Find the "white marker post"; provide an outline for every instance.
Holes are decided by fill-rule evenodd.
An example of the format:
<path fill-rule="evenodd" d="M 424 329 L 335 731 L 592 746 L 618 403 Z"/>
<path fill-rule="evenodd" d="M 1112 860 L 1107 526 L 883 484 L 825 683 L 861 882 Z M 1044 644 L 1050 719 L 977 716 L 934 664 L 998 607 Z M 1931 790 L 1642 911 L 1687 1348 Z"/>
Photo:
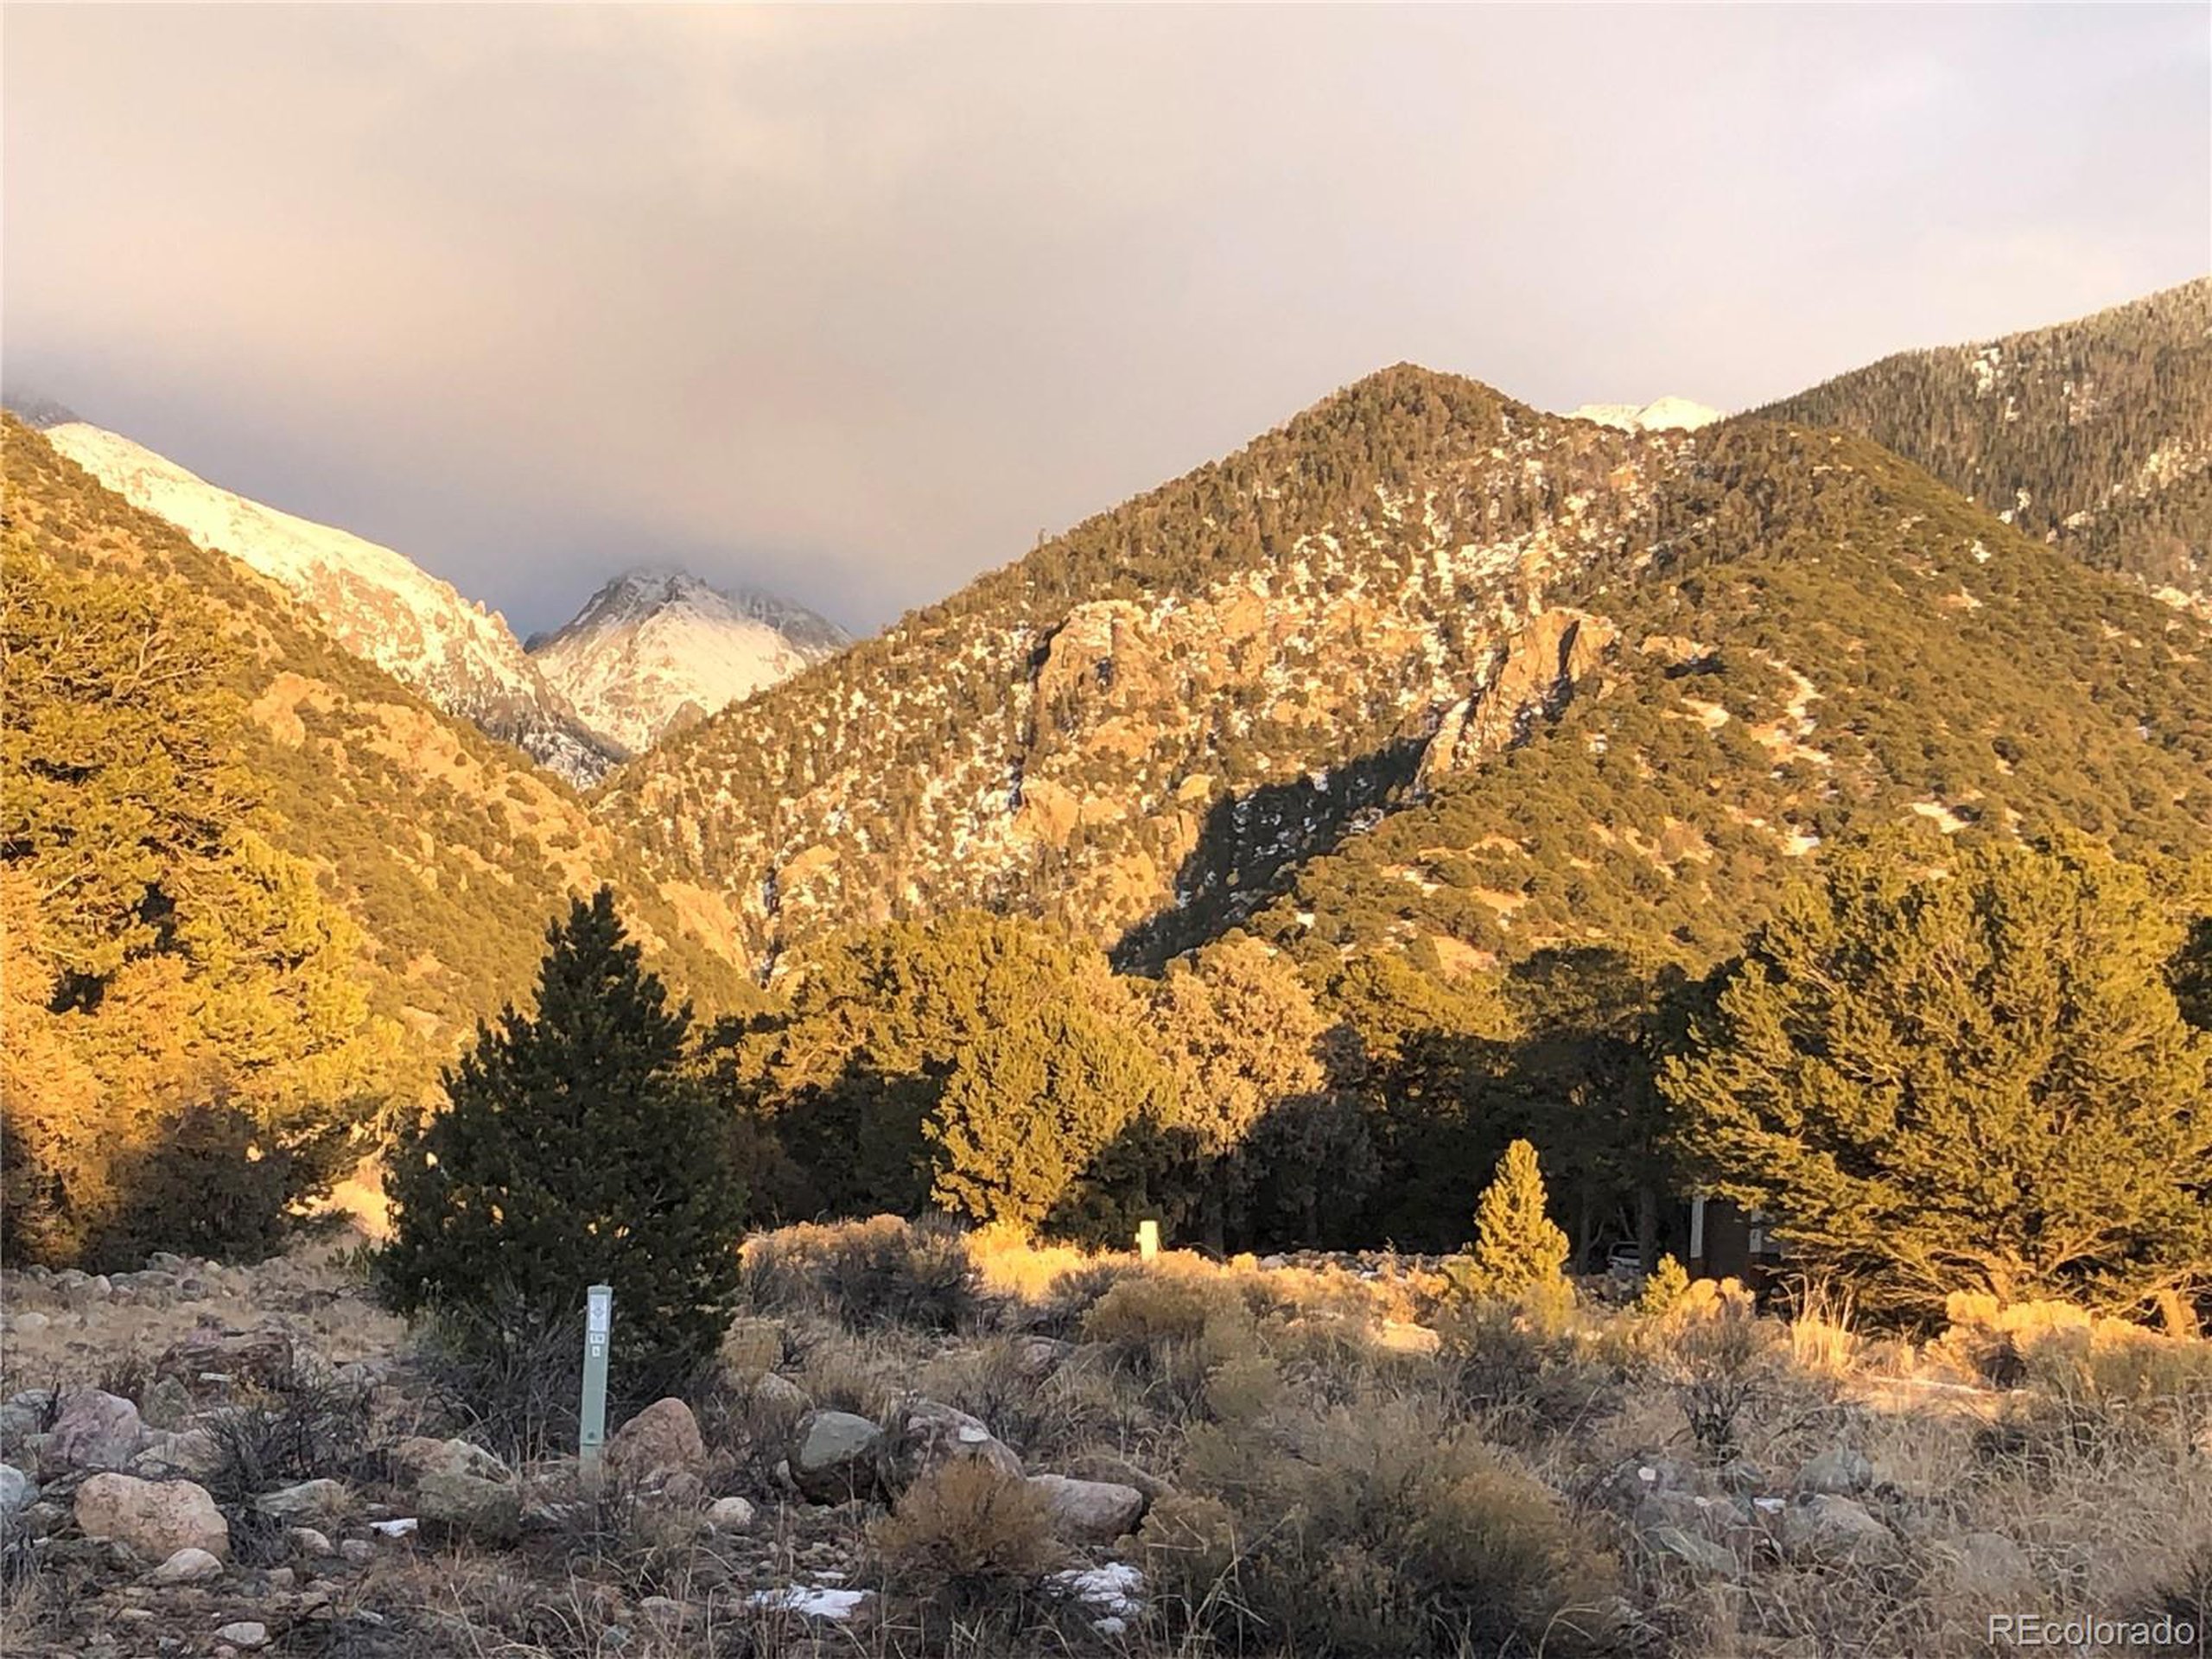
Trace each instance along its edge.
<path fill-rule="evenodd" d="M 595 1489 L 599 1479 L 601 1448 L 605 1439 L 606 1395 L 612 1319 L 612 1287 L 602 1284 L 588 1287 L 583 1374 L 580 1417 L 579 1464 L 581 1478 L 587 1487 Z"/>

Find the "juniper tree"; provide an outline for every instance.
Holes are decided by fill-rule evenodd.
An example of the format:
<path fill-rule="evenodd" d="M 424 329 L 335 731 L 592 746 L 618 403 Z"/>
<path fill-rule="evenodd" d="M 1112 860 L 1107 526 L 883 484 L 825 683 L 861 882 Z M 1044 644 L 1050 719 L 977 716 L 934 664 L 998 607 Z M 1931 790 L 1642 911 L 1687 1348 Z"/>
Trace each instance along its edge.
<path fill-rule="evenodd" d="M 1463 1277 L 1468 1287 L 1485 1294 L 1510 1297 L 1561 1282 L 1570 1245 L 1565 1233 L 1549 1217 L 1547 1195 L 1535 1147 L 1523 1138 L 1512 1141 L 1499 1160 L 1494 1178 L 1479 1199 L 1475 1218 L 1476 1234 Z"/>
<path fill-rule="evenodd" d="M 1929 869 L 1886 838 L 1830 858 L 1821 877 L 1791 893 L 1721 982 L 1713 1011 L 1694 1020 L 1686 1049 L 1666 1064 L 1662 1084 L 1679 1109 L 1683 1147 L 1730 1199 L 1778 1216 L 1782 1237 L 1801 1262 L 1850 1281 L 1864 1306 L 1932 1315 L 1952 1290 L 1983 1291 L 2007 1300 L 2060 1296 L 2119 1308 L 2212 1286 L 2212 1041 L 2183 1021 L 2165 974 L 2181 938 L 2139 870 L 2078 839 L 2044 850 L 1994 842 L 1948 851 L 1946 869 Z"/>
<path fill-rule="evenodd" d="M 586 1286 L 604 1281 L 615 1292 L 615 1359 L 631 1376 L 669 1379 L 713 1352 L 734 1307 L 744 1205 L 729 1120 L 709 1102 L 688 1063 L 689 1005 L 671 1008 L 658 978 L 643 969 L 604 887 L 550 929 L 532 1014 L 508 1007 L 445 1075 L 446 1108 L 398 1136 L 387 1166 L 394 1234 L 378 1262 L 382 1286 L 402 1312 L 514 1306 L 536 1317 L 556 1317 L 580 1306 Z"/>

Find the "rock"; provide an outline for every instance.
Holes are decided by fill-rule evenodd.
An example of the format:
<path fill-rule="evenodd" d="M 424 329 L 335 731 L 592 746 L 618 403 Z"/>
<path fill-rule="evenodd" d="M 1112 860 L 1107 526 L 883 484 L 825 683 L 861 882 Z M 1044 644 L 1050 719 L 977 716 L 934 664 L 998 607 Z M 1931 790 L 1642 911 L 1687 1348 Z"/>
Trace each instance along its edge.
<path fill-rule="evenodd" d="M 1890 1529 L 1853 1499 L 1838 1494 L 1815 1494 L 1783 1512 L 1783 1544 L 1793 1553 L 1821 1560 L 1864 1563 L 1891 1560 L 1898 1552 L 1898 1541 Z"/>
<path fill-rule="evenodd" d="M 265 1575 L 266 1585 L 271 1589 L 280 1592 L 289 1592 L 296 1583 L 296 1574 L 294 1569 L 289 1567 L 276 1567 L 268 1570 Z"/>
<path fill-rule="evenodd" d="M 72 1390 L 62 1401 L 48 1452 L 60 1465 L 67 1469 L 119 1470 L 126 1465 L 137 1452 L 144 1432 L 137 1407 L 130 1401 L 92 1388 Z"/>
<path fill-rule="evenodd" d="M 2035 1570 L 2024 1550 L 2011 1538 L 1998 1533 L 1977 1530 L 1939 1548 L 1949 1560 L 1949 1585 L 1954 1592 L 1976 1600 L 2012 1605 L 2023 1598 L 2037 1586 Z"/>
<path fill-rule="evenodd" d="M 161 1429 L 181 1428 L 192 1415 L 194 1402 L 189 1390 L 175 1377 L 164 1377 L 153 1382 L 145 1389 L 138 1403 L 142 1419 L 149 1427 Z"/>
<path fill-rule="evenodd" d="M 1647 1530 L 1669 1526 L 1706 1536 L 1733 1518 L 1735 1511 L 1730 1503 L 1711 1500 L 1689 1492 L 1661 1487 L 1647 1491 L 1637 1503 L 1632 1515 L 1637 1525 Z"/>
<path fill-rule="evenodd" d="M 219 1558 L 204 1548 L 188 1547 L 175 1551 L 149 1575 L 148 1582 L 158 1586 L 194 1585 L 207 1582 L 220 1577 L 224 1570 L 223 1564 Z"/>
<path fill-rule="evenodd" d="M 1375 1345 L 1385 1351 L 1434 1357 L 1440 1350 L 1441 1336 L 1435 1329 L 1418 1324 L 1385 1319 L 1376 1333 Z"/>
<path fill-rule="evenodd" d="M 10 1517 L 29 1508 L 38 1500 L 40 1494 L 39 1484 L 28 1474 L 9 1464 L 0 1463 L 0 1519 Z"/>
<path fill-rule="evenodd" d="M 252 1621 L 240 1621 L 223 1625 L 216 1633 L 219 1639 L 243 1650 L 253 1650 L 265 1646 L 268 1641 L 268 1632 L 264 1624 Z"/>
<path fill-rule="evenodd" d="M 152 1478 L 196 1478 L 213 1474 L 221 1465 L 224 1456 L 222 1443 L 213 1431 L 200 1427 L 174 1433 L 155 1433 L 132 1462 L 129 1471 Z"/>
<path fill-rule="evenodd" d="M 511 1478 L 505 1465 L 493 1453 L 461 1439 L 440 1440 L 417 1436 L 402 1440 L 394 1452 L 394 1460 L 404 1475 L 417 1481 L 433 1473 L 462 1475 L 486 1481 L 504 1481 Z"/>
<path fill-rule="evenodd" d="M 188 1481 L 149 1482 L 117 1472 L 96 1473 L 77 1490 L 73 1510 L 79 1527 L 87 1536 L 113 1539 L 148 1559 L 165 1558 L 183 1548 L 196 1548 L 226 1560 L 229 1551 L 228 1525 L 206 1489 Z"/>
<path fill-rule="evenodd" d="M 1654 1548 L 1686 1564 L 1700 1575 L 1733 1580 L 1740 1568 L 1734 1553 L 1719 1543 L 1679 1526 L 1663 1524 L 1650 1529 L 1645 1535 Z"/>
<path fill-rule="evenodd" d="M 836 1411 L 814 1411 L 804 1417 L 795 1427 L 794 1448 L 789 1459 L 791 1483 L 802 1494 L 816 1503 L 835 1503 L 872 1494 L 880 1486 L 879 1455 L 883 1440 L 882 1429 L 867 1418 Z"/>
<path fill-rule="evenodd" d="M 773 1372 L 765 1372 L 753 1381 L 749 1393 L 753 1407 L 765 1411 L 785 1414 L 795 1417 L 811 1408 L 812 1402 L 804 1389 L 790 1379 Z"/>
<path fill-rule="evenodd" d="M 15 1443 L 41 1431 L 48 1424 L 56 1397 L 51 1389 L 32 1389 L 16 1392 L 0 1405 L 0 1440 Z"/>
<path fill-rule="evenodd" d="M 155 1363 L 156 1379 L 174 1378 L 196 1395 L 239 1382 L 267 1386 L 281 1382 L 293 1372 L 295 1358 L 291 1339 L 283 1330 L 264 1327 L 245 1331 L 201 1328 L 172 1344 Z M 183 1300 L 194 1300 L 191 1281 L 178 1287 Z"/>
<path fill-rule="evenodd" d="M 1029 1335 L 1018 1340 L 1013 1348 L 1013 1363 L 1017 1375 L 1027 1380 L 1038 1380 L 1056 1371 L 1076 1351 L 1076 1344 L 1041 1335 Z"/>
<path fill-rule="evenodd" d="M 434 1471 L 422 1477 L 416 1486 L 416 1500 L 422 1522 L 447 1535 L 497 1547 L 511 1544 L 520 1537 L 522 1519 L 520 1496 L 514 1482 L 486 1480 L 469 1474 Z"/>
<path fill-rule="evenodd" d="M 617 1474 L 633 1480 L 678 1472 L 696 1472 L 705 1461 L 705 1449 L 696 1421 L 688 1404 L 673 1397 L 659 1400 L 624 1423 L 608 1440 L 605 1450 L 607 1464 Z"/>
<path fill-rule="evenodd" d="M 987 1462 L 1010 1478 L 1020 1479 L 1025 1472 L 1019 1456 L 993 1436 L 987 1426 L 972 1415 L 938 1402 L 916 1397 L 903 1403 L 897 1415 L 898 1428 L 892 1448 L 891 1464 L 893 1484 L 900 1490 L 950 1460 L 973 1459 Z"/>
<path fill-rule="evenodd" d="M 50 1321 L 48 1315 L 36 1310 L 28 1310 L 11 1316 L 9 1322 L 10 1328 L 18 1334 L 28 1335 L 41 1332 L 48 1327 Z"/>
<path fill-rule="evenodd" d="M 287 1529 L 285 1541 L 296 1554 L 314 1559 L 331 1557 L 335 1552 L 330 1538 L 323 1532 L 312 1527 L 295 1526 Z"/>
<path fill-rule="evenodd" d="M 374 1552 L 373 1547 L 367 1540 L 348 1538 L 339 1544 L 339 1554 L 341 1559 L 349 1564 L 359 1565 L 365 1564 L 372 1559 Z"/>
<path fill-rule="evenodd" d="M 1075 1479 L 1055 1474 L 1029 1476 L 1026 1484 L 1043 1497 L 1052 1514 L 1056 1530 L 1067 1539 L 1105 1542 L 1135 1530 L 1146 1508 L 1146 1495 L 1133 1487 L 1112 1483 Z"/>
<path fill-rule="evenodd" d="M 1831 1447 L 1811 1459 L 1800 1469 L 1797 1484 L 1802 1491 L 1845 1496 L 1864 1493 L 1873 1485 L 1873 1469 L 1866 1455 L 1850 1447 Z"/>
<path fill-rule="evenodd" d="M 332 1478 L 319 1478 L 302 1482 L 255 1497 L 252 1507 L 259 1513 L 280 1520 L 296 1521 L 312 1517 L 327 1517 L 343 1513 L 352 1497 L 345 1484 Z"/>
<path fill-rule="evenodd" d="M 742 1531 L 751 1528 L 756 1519 L 756 1511 L 753 1503 L 742 1497 L 731 1496 L 716 1499 L 706 1510 L 705 1518 L 709 1526 L 719 1531 Z"/>

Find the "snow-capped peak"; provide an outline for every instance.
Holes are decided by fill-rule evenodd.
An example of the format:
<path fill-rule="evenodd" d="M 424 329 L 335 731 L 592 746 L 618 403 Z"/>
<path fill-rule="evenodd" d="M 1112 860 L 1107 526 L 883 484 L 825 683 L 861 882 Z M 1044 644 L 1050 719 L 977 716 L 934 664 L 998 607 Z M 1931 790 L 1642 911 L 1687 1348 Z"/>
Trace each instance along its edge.
<path fill-rule="evenodd" d="M 783 679 L 850 643 L 843 629 L 802 607 L 755 588 L 721 588 L 681 568 L 650 564 L 628 570 L 601 587 L 570 622 L 552 634 L 533 637 L 528 646 L 540 669 L 594 728 L 633 751 L 648 747 L 664 734 Z"/>
<path fill-rule="evenodd" d="M 1630 431 L 1694 430 L 1723 418 L 1720 411 L 1681 397 L 1665 396 L 1640 407 L 1624 404 L 1591 404 L 1576 408 L 1568 416 Z"/>
<path fill-rule="evenodd" d="M 532 664 L 503 619 L 394 550 L 337 528 L 296 517 L 210 483 L 176 463 L 118 434 L 80 422 L 64 422 L 45 433 L 57 450 L 134 505 L 168 522 L 204 548 L 226 554 L 289 590 L 340 645 L 413 687 L 440 708 L 521 747 L 547 766 L 582 785 L 602 774 L 612 760 Z"/>

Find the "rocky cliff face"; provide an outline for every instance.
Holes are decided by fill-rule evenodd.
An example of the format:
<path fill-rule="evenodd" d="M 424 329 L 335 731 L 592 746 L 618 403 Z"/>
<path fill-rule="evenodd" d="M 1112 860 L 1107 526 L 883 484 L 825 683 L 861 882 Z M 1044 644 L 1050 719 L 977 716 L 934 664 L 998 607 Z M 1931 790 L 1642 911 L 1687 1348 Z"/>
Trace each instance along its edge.
<path fill-rule="evenodd" d="M 285 588 L 344 647 L 420 692 L 436 706 L 518 747 L 573 784 L 589 785 L 604 773 L 613 756 L 532 664 L 504 620 L 393 550 L 335 528 L 295 517 L 217 486 L 126 438 L 82 422 L 52 425 L 45 435 L 54 448 L 134 505 L 168 522 L 201 547 L 228 555 Z"/>

